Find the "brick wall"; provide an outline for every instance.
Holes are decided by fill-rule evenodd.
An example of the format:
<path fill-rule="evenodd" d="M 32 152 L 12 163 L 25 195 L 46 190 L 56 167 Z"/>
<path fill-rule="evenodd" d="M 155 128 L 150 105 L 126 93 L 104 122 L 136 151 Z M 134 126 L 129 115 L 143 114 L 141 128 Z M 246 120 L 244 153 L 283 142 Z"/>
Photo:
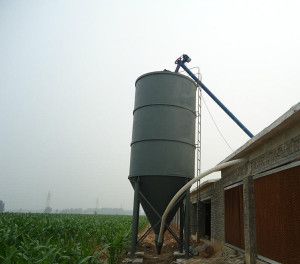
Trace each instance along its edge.
<path fill-rule="evenodd" d="M 269 140 L 259 145 L 250 152 L 239 158 L 244 158 L 249 161 L 244 164 L 231 167 L 222 171 L 222 177 L 219 181 L 215 183 L 213 192 L 212 193 L 212 210 L 211 214 L 212 234 L 211 232 L 212 241 L 224 245 L 225 241 L 224 218 L 224 189 L 225 187 L 238 182 L 243 181 L 244 189 L 244 211 L 245 248 L 245 256 L 246 263 L 255 263 L 256 259 L 255 246 L 255 217 L 253 203 L 253 182 L 252 177 L 257 174 L 289 163 L 300 159 L 300 124 L 296 124 L 293 128 L 288 129 L 282 133 L 275 135 Z"/>

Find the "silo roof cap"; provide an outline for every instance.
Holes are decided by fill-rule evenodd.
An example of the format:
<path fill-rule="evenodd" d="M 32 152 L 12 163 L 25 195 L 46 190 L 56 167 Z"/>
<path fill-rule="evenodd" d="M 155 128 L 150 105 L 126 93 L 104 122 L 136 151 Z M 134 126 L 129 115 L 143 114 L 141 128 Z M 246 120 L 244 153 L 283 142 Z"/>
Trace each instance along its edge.
<path fill-rule="evenodd" d="M 135 83 L 135 86 L 137 82 L 141 79 L 145 77 L 150 75 L 163 74 L 168 74 L 178 76 L 185 78 L 190 81 L 196 86 L 197 86 L 195 82 L 189 77 L 185 75 L 179 73 L 173 72 L 166 70 L 162 71 L 159 71 L 149 72 L 142 75 L 138 77 Z"/>

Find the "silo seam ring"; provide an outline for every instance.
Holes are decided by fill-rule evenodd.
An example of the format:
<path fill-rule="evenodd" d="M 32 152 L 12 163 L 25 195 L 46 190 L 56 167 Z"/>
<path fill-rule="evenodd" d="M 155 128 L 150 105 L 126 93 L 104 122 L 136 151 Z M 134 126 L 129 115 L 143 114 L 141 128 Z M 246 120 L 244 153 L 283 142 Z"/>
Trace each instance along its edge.
<path fill-rule="evenodd" d="M 176 105 L 168 104 L 148 104 L 146 105 L 140 106 L 134 109 L 133 114 L 138 110 L 145 107 L 158 106 L 167 106 L 179 108 L 192 112 L 196 117 L 196 112 L 186 107 Z"/>
<path fill-rule="evenodd" d="M 130 146 L 131 146 L 136 143 L 144 142 L 149 141 L 167 141 L 181 143 L 186 144 L 195 148 L 197 147 L 195 146 L 197 145 L 193 144 L 183 141 L 171 139 L 166 139 L 159 138 L 155 139 L 146 139 L 138 140 L 131 142 Z"/>

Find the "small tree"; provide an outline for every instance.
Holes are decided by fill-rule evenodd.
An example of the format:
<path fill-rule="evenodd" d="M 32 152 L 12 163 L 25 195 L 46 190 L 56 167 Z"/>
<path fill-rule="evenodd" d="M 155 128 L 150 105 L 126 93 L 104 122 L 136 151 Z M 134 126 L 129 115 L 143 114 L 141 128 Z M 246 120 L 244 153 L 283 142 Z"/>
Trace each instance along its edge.
<path fill-rule="evenodd" d="M 4 212 L 5 204 L 1 199 L 0 202 L 0 213 Z"/>

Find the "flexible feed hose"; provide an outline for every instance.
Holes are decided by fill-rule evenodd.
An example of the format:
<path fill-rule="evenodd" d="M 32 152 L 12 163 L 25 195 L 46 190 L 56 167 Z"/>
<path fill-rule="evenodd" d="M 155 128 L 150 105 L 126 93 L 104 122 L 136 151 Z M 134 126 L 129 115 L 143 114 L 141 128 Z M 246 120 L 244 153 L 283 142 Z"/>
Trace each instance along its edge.
<path fill-rule="evenodd" d="M 170 211 L 176 202 L 181 196 L 184 192 L 188 190 L 195 182 L 208 175 L 214 172 L 216 172 L 231 166 L 245 161 L 245 159 L 237 159 L 235 160 L 234 160 L 222 163 L 202 173 L 198 176 L 194 178 L 184 185 L 174 196 L 169 203 L 164 212 L 161 219 L 161 224 L 158 239 L 158 244 L 162 244 L 163 235 L 163 231 L 165 224 L 166 219 Z"/>

